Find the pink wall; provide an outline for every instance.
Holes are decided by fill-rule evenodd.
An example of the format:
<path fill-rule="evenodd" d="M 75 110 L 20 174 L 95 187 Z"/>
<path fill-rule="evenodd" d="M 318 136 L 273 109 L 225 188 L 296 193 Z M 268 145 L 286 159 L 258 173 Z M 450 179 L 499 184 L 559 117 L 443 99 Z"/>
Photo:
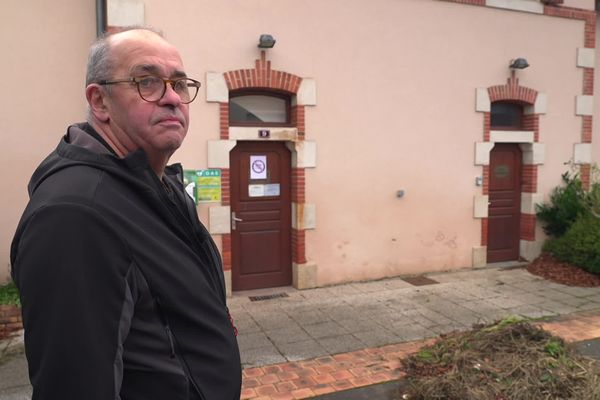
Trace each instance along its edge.
<path fill-rule="evenodd" d="M 34 169 L 47 154 L 54 149 L 69 123 L 84 120 L 86 107 L 84 90 L 87 49 L 95 36 L 95 7 L 92 1 L 84 2 L 77 0 L 34 1 L 4 0 L 0 3 L 0 47 L 3 51 L 3 61 L 0 65 L 0 109 L 2 113 L 0 120 L 0 130 L 5 151 L 2 158 L 3 184 L 5 189 L 0 199 L 0 283 L 8 277 L 9 247 L 19 218 L 27 200 L 27 183 Z"/>
<path fill-rule="evenodd" d="M 540 117 L 540 141 L 546 144 L 546 163 L 539 168 L 539 191 L 546 192 L 560 182 L 560 176 L 581 137 L 581 118 L 574 115 L 575 96 L 581 94 L 582 70 L 575 65 L 577 47 L 583 47 L 583 21 L 445 2 L 417 0 L 364 2 L 359 0 L 313 2 L 245 1 L 232 8 L 229 2 L 176 0 L 167 5 L 157 0 L 147 0 L 146 9 L 147 22 L 161 27 L 169 38 L 181 48 L 189 73 L 203 78 L 205 71 L 223 72 L 241 68 L 251 68 L 260 51 L 255 46 L 260 33 L 272 33 L 278 43 L 267 53 L 273 68 L 317 80 L 318 106 L 306 108 L 306 138 L 317 142 L 318 168 L 307 170 L 307 202 L 317 205 L 317 230 L 307 232 L 307 257 L 318 264 L 318 282 L 323 284 L 431 270 L 451 269 L 471 266 L 472 248 L 481 244 L 480 220 L 473 218 L 473 196 L 482 192 L 474 183 L 482 168 L 474 165 L 474 143 L 483 140 L 483 115 L 475 111 L 475 89 L 507 83 L 509 59 L 521 56 L 527 58 L 532 66 L 517 73 L 521 84 L 548 95 L 548 113 Z M 192 128 L 186 144 L 177 157 L 189 166 L 202 167 L 206 162 L 205 139 L 218 139 L 218 106 L 201 100 L 192 106 Z M 404 188 L 406 196 L 399 200 L 394 193 Z"/>
<path fill-rule="evenodd" d="M 583 70 L 575 65 L 578 47 L 583 47 L 583 21 L 433 0 L 357 0 L 301 1 L 254 0 L 234 1 L 144 0 L 146 22 L 159 28 L 181 51 L 189 75 L 205 82 L 207 73 L 252 68 L 260 53 L 256 46 L 260 33 L 271 33 L 278 43 L 266 53 L 274 68 L 317 81 L 317 106 L 306 108 L 306 139 L 317 142 L 317 167 L 306 171 L 306 201 L 317 206 L 317 229 L 306 231 L 307 260 L 317 263 L 319 285 L 417 272 L 471 267 L 473 247 L 481 245 L 481 220 L 473 218 L 473 199 L 482 189 L 474 185 L 483 168 L 474 164 L 475 143 L 483 141 L 483 114 L 475 111 L 476 89 L 505 84 L 509 75 L 508 60 L 524 56 L 532 66 L 517 73 L 520 83 L 548 96 L 547 113 L 540 116 L 540 142 L 546 144 L 546 158 L 538 173 L 538 192 L 548 193 L 559 181 L 573 152 L 573 144 L 581 142 L 581 117 L 575 116 L 575 97 L 582 94 Z M 21 79 L 2 79 L 3 94 L 0 130 L 10 151 L 4 159 L 5 183 L 11 188 L 2 198 L 3 206 L 0 255 L 0 281 L 6 276 L 10 241 L 26 199 L 25 185 L 34 167 L 54 147 L 67 124 L 84 119 L 85 107 L 83 88 L 87 48 L 95 33 L 94 4 L 72 0 L 26 3 L 10 0 L 1 3 L 0 41 L 13 60 L 1 65 L 2 76 Z M 186 142 L 172 161 L 182 161 L 187 168 L 207 167 L 207 140 L 219 139 L 219 109 L 217 103 L 207 103 L 204 90 L 190 108 L 192 122 Z M 593 9 L 592 0 L 565 0 L 565 5 Z M 26 93 L 22 93 L 23 79 L 43 76 Z M 598 107 L 595 108 L 594 139 L 600 135 Z M 399 200 L 395 195 L 400 188 L 407 194 Z M 594 146 L 594 160 L 600 159 L 600 150 Z M 202 219 L 206 219 L 207 207 L 201 207 Z"/>

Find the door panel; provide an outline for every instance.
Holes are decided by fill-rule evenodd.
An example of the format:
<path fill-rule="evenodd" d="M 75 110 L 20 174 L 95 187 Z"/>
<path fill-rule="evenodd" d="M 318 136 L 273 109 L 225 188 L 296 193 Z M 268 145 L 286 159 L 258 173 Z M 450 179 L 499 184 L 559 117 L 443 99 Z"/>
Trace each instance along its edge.
<path fill-rule="evenodd" d="M 505 261 L 518 260 L 519 256 L 520 228 L 521 178 L 521 163 L 522 155 L 518 144 L 496 144 L 490 153 L 490 163 L 488 231 L 487 261 L 491 263 Z"/>
<path fill-rule="evenodd" d="M 232 251 L 232 282 L 233 290 L 241 290 L 290 285 L 292 280 L 291 265 L 291 193 L 290 189 L 291 155 L 283 142 L 239 142 L 231 153 L 231 171 Z"/>

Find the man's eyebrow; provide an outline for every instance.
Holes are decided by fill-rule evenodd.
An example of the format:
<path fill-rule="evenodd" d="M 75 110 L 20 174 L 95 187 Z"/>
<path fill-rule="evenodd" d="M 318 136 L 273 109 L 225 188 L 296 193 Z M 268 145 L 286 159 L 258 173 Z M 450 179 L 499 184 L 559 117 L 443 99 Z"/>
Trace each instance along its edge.
<path fill-rule="evenodd" d="M 144 74 L 142 73 L 160 76 L 161 74 L 161 70 L 158 66 L 150 64 L 139 65 L 135 66 L 132 70 L 132 74 Z M 184 71 L 176 70 L 171 74 L 170 78 L 184 78 L 188 76 Z"/>

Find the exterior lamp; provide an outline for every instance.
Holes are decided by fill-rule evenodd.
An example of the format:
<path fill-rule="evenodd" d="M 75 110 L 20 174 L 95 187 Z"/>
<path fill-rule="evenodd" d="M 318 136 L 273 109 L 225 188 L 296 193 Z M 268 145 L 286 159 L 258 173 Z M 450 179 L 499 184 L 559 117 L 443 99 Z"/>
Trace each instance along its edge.
<path fill-rule="evenodd" d="M 525 58 L 518 58 L 510 61 L 509 68 L 514 70 L 515 69 L 524 69 L 530 66 Z"/>
<path fill-rule="evenodd" d="M 268 34 L 261 34 L 259 40 L 259 42 L 258 47 L 262 49 L 273 48 L 276 42 L 272 35 Z"/>

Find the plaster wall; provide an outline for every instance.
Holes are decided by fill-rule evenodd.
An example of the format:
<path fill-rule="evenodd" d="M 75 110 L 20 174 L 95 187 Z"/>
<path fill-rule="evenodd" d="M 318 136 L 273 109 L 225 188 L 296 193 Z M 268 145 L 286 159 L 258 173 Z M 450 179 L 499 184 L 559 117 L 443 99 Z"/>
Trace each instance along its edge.
<path fill-rule="evenodd" d="M 144 21 L 159 28 L 180 50 L 190 76 L 205 82 L 207 72 L 223 72 L 253 66 L 260 53 L 256 46 L 260 33 L 271 33 L 278 42 L 267 54 L 273 68 L 317 81 L 317 106 L 306 108 L 306 139 L 317 143 L 317 167 L 306 171 L 306 201 L 317 206 L 316 230 L 306 231 L 307 260 L 317 264 L 319 285 L 393 275 L 471 266 L 472 247 L 481 245 L 480 219 L 473 219 L 473 197 L 482 191 L 474 183 L 482 168 L 474 165 L 475 143 L 483 140 L 483 114 L 475 111 L 475 89 L 505 84 L 509 74 L 509 59 L 525 56 L 532 66 L 516 73 L 521 85 L 547 94 L 547 113 L 540 116 L 540 141 L 546 145 L 546 157 L 538 172 L 538 192 L 546 194 L 560 182 L 560 174 L 568 168 L 563 164 L 573 156 L 573 144 L 581 142 L 581 118 L 575 115 L 575 96 L 582 94 L 582 69 L 576 67 L 577 48 L 583 47 L 583 21 L 431 0 L 376 1 L 348 0 L 313 1 L 239 0 L 226 1 L 144 0 Z M 2 96 L 0 130 L 7 151 L 2 161 L 6 191 L 2 197 L 2 228 L 0 232 L 0 281 L 7 277 L 10 240 L 27 199 L 26 184 L 37 163 L 53 148 L 69 123 L 85 119 L 84 77 L 87 49 L 95 35 L 95 4 L 70 0 L 20 2 L 7 0 L 0 4 L 0 42 L 10 60 L 0 65 Z M 191 125 L 186 142 L 173 159 L 192 169 L 207 167 L 207 141 L 219 139 L 219 112 L 217 103 L 207 103 L 203 89 L 191 107 Z M 593 9 L 592 0 L 565 0 L 565 6 Z M 599 137 L 599 107 L 595 107 L 594 139 Z M 593 161 L 600 159 L 600 147 L 593 144 Z M 200 217 L 206 222 L 209 210 L 203 205 Z M 404 189 L 405 197 L 397 198 L 396 191 Z"/>
<path fill-rule="evenodd" d="M 256 46 L 260 33 L 271 33 L 278 42 L 267 54 L 273 68 L 317 80 L 317 106 L 306 108 L 306 138 L 317 142 L 317 167 L 306 171 L 307 202 L 317 205 L 317 229 L 307 232 L 307 258 L 317 263 L 319 285 L 408 273 L 470 267 L 473 246 L 481 244 L 480 220 L 473 219 L 473 196 L 482 192 L 474 183 L 482 168 L 474 165 L 474 143 L 483 140 L 483 114 L 475 112 L 475 88 L 505 84 L 509 75 L 508 60 L 525 56 L 532 66 L 517 73 L 520 84 L 548 94 L 548 112 L 540 118 L 540 141 L 546 144 L 546 162 L 539 170 L 539 191 L 545 193 L 560 182 L 560 176 L 573 153 L 573 144 L 580 142 L 581 122 L 575 115 L 575 96 L 581 94 L 582 70 L 575 65 L 577 48 L 583 46 L 584 22 L 534 14 L 429 0 L 379 1 L 367 3 L 357 0 L 279 2 L 274 0 L 252 0 L 233 2 L 174 0 L 167 5 L 159 0 L 146 0 L 146 22 L 163 29 L 168 39 L 180 48 L 190 76 L 203 79 L 207 71 L 221 72 L 243 68 L 252 68 L 260 53 Z M 205 102 L 204 92 L 191 108 L 191 129 L 183 149 L 175 157 L 192 169 L 206 166 L 206 139 L 219 139 L 219 105 Z M 400 188 L 406 193 L 402 199 L 395 196 Z"/>
<path fill-rule="evenodd" d="M 78 0 L 34 0 L 26 2 L 18 0 L 2 0 L 0 4 L 0 46 L 3 52 L 3 61 L 0 65 L 0 111 L 0 132 L 4 153 L 0 161 L 4 191 L 0 199 L 0 283 L 9 277 L 9 247 L 17 224 L 28 198 L 26 186 L 34 169 L 45 156 L 54 149 L 69 123 L 84 120 L 86 107 L 84 91 L 87 50 L 95 35 L 95 7 L 92 1 L 83 2 Z"/>
<path fill-rule="evenodd" d="M 564 0 L 564 1 L 563 5 L 567 7 L 571 7 L 589 10 L 594 10 L 595 8 L 595 0 Z"/>

